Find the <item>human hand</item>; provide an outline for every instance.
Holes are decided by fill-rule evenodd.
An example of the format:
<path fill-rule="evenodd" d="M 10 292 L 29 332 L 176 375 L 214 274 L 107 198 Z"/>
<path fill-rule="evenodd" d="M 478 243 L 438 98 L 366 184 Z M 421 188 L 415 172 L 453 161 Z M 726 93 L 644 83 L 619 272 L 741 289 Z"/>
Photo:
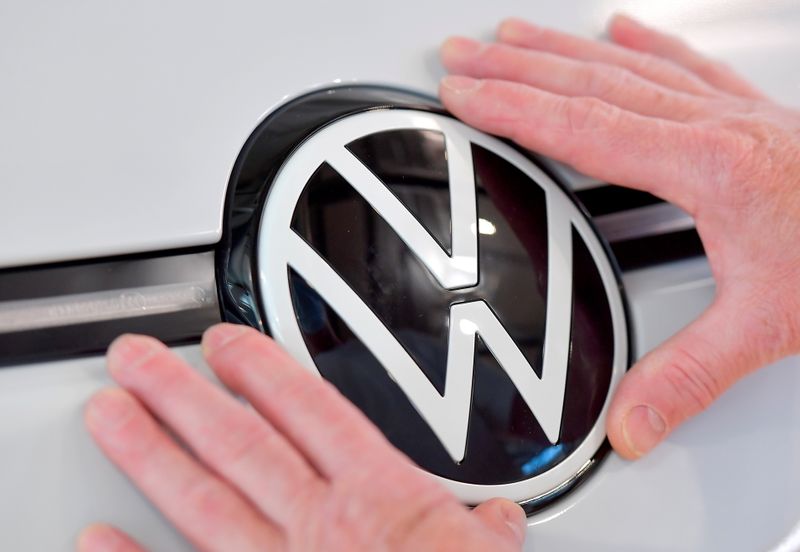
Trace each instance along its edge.
<path fill-rule="evenodd" d="M 702 57 L 679 40 L 648 28 L 624 16 L 613 18 L 609 34 L 614 44 L 587 40 L 510 19 L 500 26 L 497 43 L 483 44 L 464 38 L 451 38 L 442 46 L 442 60 L 451 74 L 441 82 L 440 96 L 448 110 L 469 124 L 566 163 L 587 174 L 609 182 L 648 191 L 683 208 L 693 216 L 717 284 L 716 300 L 696 321 L 640 360 L 623 379 L 610 408 L 606 428 L 613 447 L 626 458 L 636 458 L 649 451 L 678 425 L 703 410 L 741 377 L 780 357 L 800 351 L 800 117 L 799 112 L 776 105 L 725 66 Z"/>
<path fill-rule="evenodd" d="M 524 538 L 527 519 L 519 506 L 504 499 L 490 500 L 471 511 L 388 443 L 381 433 L 329 383 L 305 370 L 265 336 L 245 326 L 222 324 L 210 328 L 203 337 L 203 355 L 221 381 L 255 408 L 250 408 L 204 378 L 156 339 L 130 335 L 116 339 L 108 351 L 108 370 L 123 389 L 108 389 L 93 396 L 86 409 L 86 425 L 103 451 L 195 546 L 203 550 L 238 551 L 272 550 L 500 551 L 520 550 Z M 142 548 L 121 531 L 106 525 L 94 525 L 82 533 L 78 547 L 81 552 L 135 552 Z M 195 454 L 190 456 L 167 432 L 171 431 Z"/>

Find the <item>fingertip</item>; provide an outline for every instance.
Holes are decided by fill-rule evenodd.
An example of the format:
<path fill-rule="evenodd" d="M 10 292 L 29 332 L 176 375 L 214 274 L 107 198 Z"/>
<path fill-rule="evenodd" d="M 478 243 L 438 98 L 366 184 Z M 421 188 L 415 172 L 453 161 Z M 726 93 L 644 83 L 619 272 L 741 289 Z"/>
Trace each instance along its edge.
<path fill-rule="evenodd" d="M 627 444 L 621 436 L 621 432 L 614 434 L 610 433 L 608 434 L 609 442 L 614 452 L 625 460 L 634 461 L 639 459 L 639 456 L 629 448 Z"/>
<path fill-rule="evenodd" d="M 453 50 L 457 49 L 457 42 L 463 37 L 457 36 L 450 36 L 445 39 L 442 43 L 439 49 L 440 54 L 443 59 L 447 57 Z"/>
<path fill-rule="evenodd" d="M 629 448 L 638 458 L 648 453 L 664 439 L 667 433 L 667 426 L 663 416 L 649 405 L 643 404 L 634 407 L 628 411 L 622 421 L 622 435 Z"/>
<path fill-rule="evenodd" d="M 210 327 L 204 332 L 201 341 L 201 348 L 204 356 L 207 357 L 235 340 L 249 331 L 249 327 L 241 324 L 221 323 Z"/>
<path fill-rule="evenodd" d="M 616 390 L 607 414 L 605 423 L 607 437 L 614 451 L 622 457 L 628 460 L 634 460 L 638 457 L 629 448 L 623 436 L 622 427 L 622 422 L 627 406 L 624 402 L 623 393 L 619 392 L 625 388 L 626 379 L 623 379 L 622 383 Z"/>
<path fill-rule="evenodd" d="M 640 406 L 632 409 L 623 415 L 623 419 L 608 428 L 608 439 L 614 451 L 626 460 L 637 460 L 648 453 L 664 439 L 664 430 L 655 431 L 648 427 L 648 414 L 641 414 L 641 410 L 648 407 Z"/>
<path fill-rule="evenodd" d="M 498 26 L 496 34 L 497 39 L 501 41 L 516 42 L 526 37 L 540 32 L 541 28 L 520 18 L 512 17 L 503 20 Z"/>
<path fill-rule="evenodd" d="M 645 26 L 637 20 L 626 14 L 622 13 L 616 13 L 611 17 L 607 28 L 609 37 L 615 42 L 622 45 L 626 45 L 635 42 L 641 34 L 647 30 Z"/>
<path fill-rule="evenodd" d="M 641 27 L 642 25 L 638 21 L 631 16 L 623 12 L 615 12 L 611 17 L 608 24 L 610 28 Z"/>
<path fill-rule="evenodd" d="M 650 381 L 641 378 L 641 367 L 635 367 L 626 377 L 617 390 L 609 410 L 606 422 L 606 429 L 609 440 L 615 451 L 624 458 L 631 460 L 640 458 L 648 453 L 666 438 L 669 432 L 669 425 L 665 416 L 652 402 L 647 386 Z"/>
<path fill-rule="evenodd" d="M 221 380 L 227 381 L 241 372 L 239 368 L 243 366 L 256 366 L 263 368 L 273 363 L 296 362 L 280 346 L 275 340 L 254 328 L 240 324 L 221 323 L 211 327 L 204 332 L 201 344 L 203 354 L 209 365 Z"/>
<path fill-rule="evenodd" d="M 80 552 L 97 552 L 114 549 L 108 546 L 113 541 L 115 536 L 112 528 L 104 524 L 97 523 L 89 526 L 83 529 L 79 535 L 77 541 L 77 550 Z"/>
<path fill-rule="evenodd" d="M 115 376 L 128 367 L 137 364 L 165 347 L 159 340 L 149 336 L 137 334 L 123 334 L 116 338 L 109 346 L 106 356 L 109 371 Z"/>
<path fill-rule="evenodd" d="M 481 80 L 461 75 L 448 75 L 441 79 L 438 93 L 441 101 L 445 108 L 457 117 L 461 119 L 468 124 L 473 124 L 476 115 L 474 106 L 475 102 L 473 98 L 482 84 Z"/>
<path fill-rule="evenodd" d="M 501 507 L 504 520 L 520 545 L 524 543 L 527 530 L 527 516 L 521 506 L 514 502 L 504 499 Z"/>
<path fill-rule="evenodd" d="M 442 45 L 440 49 L 440 55 L 445 66 L 452 71 L 456 71 L 470 59 L 480 54 L 488 45 L 466 37 L 456 36 L 448 38 Z"/>
<path fill-rule="evenodd" d="M 644 23 L 626 14 L 615 14 L 612 18 L 609 25 L 608 33 L 612 41 L 622 46 L 636 50 L 648 50 L 652 48 L 653 42 L 665 37 L 666 35 L 645 25 Z"/>
<path fill-rule="evenodd" d="M 481 81 L 473 78 L 460 75 L 448 75 L 441 80 L 440 85 L 440 95 L 445 102 L 448 99 L 453 99 L 466 96 L 472 94 L 479 88 Z"/>
<path fill-rule="evenodd" d="M 94 435 L 111 433 L 118 428 L 130 417 L 134 404 L 134 400 L 129 393 L 119 388 L 106 388 L 94 394 L 88 401 L 84 409 L 84 422 Z"/>
<path fill-rule="evenodd" d="M 77 541 L 77 548 L 78 552 L 134 552 L 142 550 L 132 539 L 119 530 L 109 525 L 101 523 L 97 523 L 86 527 L 79 535 Z"/>
<path fill-rule="evenodd" d="M 527 516 L 521 506 L 514 502 L 504 498 L 493 498 L 481 504 L 475 508 L 474 514 L 480 518 L 498 534 L 511 536 L 517 544 L 521 546 L 524 542 L 527 530 Z"/>

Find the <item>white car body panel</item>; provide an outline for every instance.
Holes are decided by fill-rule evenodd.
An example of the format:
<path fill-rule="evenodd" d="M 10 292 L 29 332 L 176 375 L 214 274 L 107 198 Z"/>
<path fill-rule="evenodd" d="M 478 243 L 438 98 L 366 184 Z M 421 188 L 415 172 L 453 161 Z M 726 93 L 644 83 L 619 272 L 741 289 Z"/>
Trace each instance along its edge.
<path fill-rule="evenodd" d="M 336 79 L 391 83 L 433 93 L 441 73 L 435 49 L 451 33 L 489 38 L 498 20 L 511 14 L 587 36 L 599 35 L 607 18 L 618 8 L 680 34 L 710 54 L 724 59 L 778 100 L 800 106 L 800 5 L 796 1 L 578 0 L 558 4 L 500 1 L 468 6 L 455 2 L 407 2 L 398 7 L 348 0 L 317 5 L 236 1 L 216 5 L 187 2 L 112 3 L 90 0 L 77 3 L 29 2 L 0 6 L 0 268 L 211 243 L 220 238 L 223 202 L 230 171 L 241 147 L 261 116 L 284 97 Z M 683 426 L 647 458 L 632 464 L 612 454 L 583 486 L 530 519 L 526 548 L 535 551 L 766 550 L 791 541 L 800 507 L 800 359 L 790 358 L 744 379 L 707 412 Z M 91 393 L 110 383 L 101 356 L 0 369 L 0 550 L 70 550 L 81 527 L 98 520 L 116 523 L 153 550 L 190 550 L 189 546 L 95 447 L 82 424 L 81 408 Z M 713 282 L 705 260 L 691 260 L 625 274 L 637 354 L 648 351 L 698 314 L 713 298 Z M 177 349 L 202 370 L 197 346 Z"/>
<path fill-rule="evenodd" d="M 650 456 L 632 464 L 612 454 L 583 486 L 530 519 L 526 551 L 641 551 L 774 550 L 779 541 L 788 538 L 800 515 L 800 405 L 800 361 L 793 357 L 745 378 L 705 413 L 680 428 Z M 70 550 L 81 527 L 98 519 L 116 524 L 135 535 L 152 550 L 187 550 L 192 549 L 101 454 L 82 425 L 82 408 L 90 394 L 111 383 L 101 356 L 0 370 L 0 497 L 0 548 L 7 550 Z M 710 302 L 714 289 L 705 260 L 690 260 L 664 268 L 630 272 L 625 279 L 637 332 L 636 348 L 646 351 L 688 320 L 670 312 L 674 303 L 691 304 L 697 313 Z M 177 349 L 192 364 L 207 373 L 196 346 Z"/>
<path fill-rule="evenodd" d="M 489 38 L 501 18 L 514 15 L 587 36 L 598 36 L 612 12 L 623 9 L 683 35 L 709 54 L 725 59 L 778 99 L 799 105 L 800 9 L 795 1 L 585 0 L 538 4 L 513 0 L 473 4 L 467 9 L 459 2 L 406 2 L 396 7 L 356 0 L 314 5 L 236 0 L 222 4 L 185 1 L 117 3 L 89 0 L 67 4 L 37 0 L 0 6 L 0 128 L 1 236 L 15 236 L 0 247 L 0 267 L 212 243 L 220 237 L 223 199 L 230 171 L 241 147 L 263 113 L 287 95 L 294 95 L 316 84 L 351 79 L 390 83 L 434 93 L 441 74 L 436 48 L 449 33 Z"/>

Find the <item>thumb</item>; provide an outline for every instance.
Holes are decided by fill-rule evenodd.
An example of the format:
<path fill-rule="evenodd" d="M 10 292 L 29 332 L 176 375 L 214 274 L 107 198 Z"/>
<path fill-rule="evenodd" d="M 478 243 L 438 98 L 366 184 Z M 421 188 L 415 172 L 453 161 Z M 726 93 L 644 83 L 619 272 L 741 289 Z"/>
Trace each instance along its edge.
<path fill-rule="evenodd" d="M 522 508 L 510 500 L 499 498 L 494 498 L 477 506 L 471 513 L 476 516 L 496 534 L 500 536 L 511 540 L 521 547 L 524 542 L 527 526 L 527 518 Z"/>
<path fill-rule="evenodd" d="M 760 309 L 747 306 L 755 300 L 750 296 L 746 302 L 718 295 L 714 303 L 696 321 L 640 360 L 624 377 L 612 401 L 607 421 L 607 432 L 613 448 L 624 458 L 634 459 L 646 454 L 684 421 L 704 410 L 737 380 L 769 360 L 771 347 L 776 341 L 768 329 L 775 324 L 745 313 L 764 312 L 763 304 Z"/>

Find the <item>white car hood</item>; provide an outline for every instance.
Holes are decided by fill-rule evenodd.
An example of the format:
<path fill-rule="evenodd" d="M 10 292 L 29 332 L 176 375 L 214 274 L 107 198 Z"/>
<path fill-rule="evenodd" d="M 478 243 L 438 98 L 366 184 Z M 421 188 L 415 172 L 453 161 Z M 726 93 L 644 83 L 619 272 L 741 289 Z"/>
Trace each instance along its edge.
<path fill-rule="evenodd" d="M 468 10 L 460 2 L 409 1 L 397 6 L 351 0 L 313 5 L 239 0 L 217 5 L 186 1 L 117 3 L 94 0 L 79 3 L 31 2 L 0 5 L 0 182 L 3 190 L 0 205 L 1 267 L 215 243 L 221 235 L 223 202 L 230 171 L 242 145 L 262 115 L 284 97 L 336 79 L 384 82 L 434 93 L 441 73 L 436 48 L 448 34 L 456 33 L 489 39 L 500 19 L 512 14 L 587 36 L 598 36 L 613 11 L 624 10 L 686 37 L 702 49 L 726 60 L 778 99 L 796 103 L 800 72 L 800 7 L 793 1 L 584 0 L 538 4 L 511 0 L 471 4 Z"/>

